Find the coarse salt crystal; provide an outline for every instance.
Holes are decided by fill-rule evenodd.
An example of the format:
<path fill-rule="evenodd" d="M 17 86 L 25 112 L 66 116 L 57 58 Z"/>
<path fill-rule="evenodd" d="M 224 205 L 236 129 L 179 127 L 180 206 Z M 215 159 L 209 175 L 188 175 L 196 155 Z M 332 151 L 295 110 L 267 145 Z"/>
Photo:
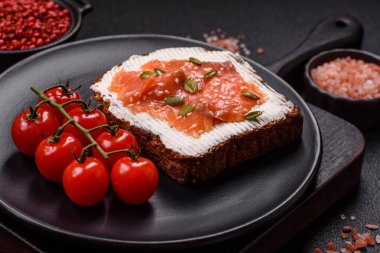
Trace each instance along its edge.
<path fill-rule="evenodd" d="M 362 60 L 354 59 L 348 56 L 343 58 L 337 58 L 329 62 L 327 62 L 311 70 L 311 76 L 315 83 L 323 89 L 329 92 L 340 96 L 361 99 L 372 99 L 380 96 L 380 66 L 373 63 L 367 63 Z"/>

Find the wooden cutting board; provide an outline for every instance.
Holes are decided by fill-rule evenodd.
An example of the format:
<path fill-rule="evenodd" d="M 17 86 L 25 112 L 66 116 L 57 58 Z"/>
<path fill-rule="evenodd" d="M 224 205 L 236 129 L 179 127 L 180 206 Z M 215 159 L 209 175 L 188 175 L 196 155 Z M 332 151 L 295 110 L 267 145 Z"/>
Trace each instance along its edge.
<path fill-rule="evenodd" d="M 323 144 L 323 155 L 320 169 L 313 185 L 303 198 L 291 211 L 286 213 L 281 219 L 271 224 L 267 224 L 260 230 L 251 232 L 242 237 L 216 245 L 203 248 L 202 251 L 215 252 L 263 252 L 267 253 L 274 252 L 291 239 L 332 205 L 346 194 L 359 182 L 364 150 L 364 139 L 360 131 L 349 123 L 333 115 L 314 106 L 310 106 L 316 117 L 321 129 Z M 363 32 L 361 25 L 354 19 L 347 17 L 339 17 L 325 20 L 319 24 L 293 52 L 282 59 L 272 64 L 268 68 L 294 85 L 297 90 L 302 93 L 301 81 L 304 61 L 321 51 L 337 47 L 359 47 Z M 97 251 L 89 245 L 79 245 L 74 242 L 70 243 L 49 239 L 38 233 L 30 230 L 19 224 L 10 218 L 0 213 L 0 252 L 67 252 L 70 248 L 77 251 L 86 250 Z M 194 252 L 194 249 L 188 251 Z"/>

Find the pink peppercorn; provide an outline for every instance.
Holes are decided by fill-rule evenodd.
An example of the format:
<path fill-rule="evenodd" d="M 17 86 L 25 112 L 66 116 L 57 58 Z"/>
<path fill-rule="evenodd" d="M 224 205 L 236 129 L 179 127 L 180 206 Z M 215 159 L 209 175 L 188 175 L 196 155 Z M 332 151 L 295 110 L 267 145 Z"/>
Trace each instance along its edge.
<path fill-rule="evenodd" d="M 57 4 L 50 0 L 2 0 L 0 3 L 0 50 L 25 50 L 43 46 L 56 40 L 63 36 L 68 30 L 71 24 L 71 19 L 69 11 L 61 7 Z"/>

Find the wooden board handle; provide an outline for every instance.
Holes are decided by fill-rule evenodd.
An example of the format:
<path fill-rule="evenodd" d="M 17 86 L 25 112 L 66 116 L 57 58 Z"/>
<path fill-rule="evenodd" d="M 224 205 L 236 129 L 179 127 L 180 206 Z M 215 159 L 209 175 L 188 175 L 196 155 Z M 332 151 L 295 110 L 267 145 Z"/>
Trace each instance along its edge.
<path fill-rule="evenodd" d="M 271 71 L 286 79 L 289 73 L 298 66 L 304 63 L 313 56 L 323 51 L 336 48 L 345 47 L 360 47 L 363 35 L 363 27 L 355 18 L 347 16 L 338 16 L 340 17 L 329 18 L 319 23 L 308 35 L 301 44 L 296 47 L 293 51 L 281 59 L 267 66 Z"/>

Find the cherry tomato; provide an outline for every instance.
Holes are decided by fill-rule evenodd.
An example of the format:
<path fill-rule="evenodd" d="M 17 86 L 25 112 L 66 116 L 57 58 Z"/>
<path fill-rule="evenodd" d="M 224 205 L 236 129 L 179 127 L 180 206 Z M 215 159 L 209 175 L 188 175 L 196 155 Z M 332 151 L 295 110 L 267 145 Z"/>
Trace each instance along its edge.
<path fill-rule="evenodd" d="M 73 119 L 86 129 L 90 129 L 100 125 L 107 124 L 108 122 L 106 116 L 101 111 L 97 109 L 93 109 L 89 112 L 85 112 L 81 107 L 77 107 L 67 113 L 73 118 Z M 84 146 L 88 145 L 89 141 L 87 137 L 79 130 L 74 126 L 70 124 L 64 128 L 64 132 L 70 133 L 78 137 Z M 103 129 L 97 129 L 91 133 L 92 137 L 95 139 L 101 134 L 106 131 Z M 63 123 L 67 122 L 67 119 L 63 119 Z"/>
<path fill-rule="evenodd" d="M 15 119 L 12 126 L 11 133 L 13 141 L 19 151 L 25 154 L 30 156 L 34 156 L 36 150 L 38 145 L 44 138 L 53 134 L 57 130 L 60 125 L 59 121 L 53 113 L 49 110 L 40 107 L 36 112 L 32 112 L 28 109 L 18 115 Z"/>
<path fill-rule="evenodd" d="M 63 173 L 66 167 L 75 159 L 73 153 L 78 157 L 80 156 L 82 149 L 82 144 L 78 138 L 70 134 L 62 133 L 58 140 L 54 140 L 53 136 L 42 141 L 37 148 L 35 156 L 35 161 L 38 168 L 41 174 L 47 179 L 54 182 L 58 183 L 62 182 Z"/>
<path fill-rule="evenodd" d="M 129 204 L 136 205 L 141 204 L 145 202 L 153 195 L 156 190 L 158 182 L 158 173 L 155 165 L 149 160 L 140 156 L 136 161 L 131 159 L 130 157 L 123 157 L 116 162 L 113 167 L 111 173 L 111 182 L 114 190 L 118 197 L 125 202 Z"/>
<path fill-rule="evenodd" d="M 92 206 L 97 204 L 103 199 L 107 192 L 109 183 L 109 177 L 108 170 L 102 162 L 96 158 L 92 157 L 87 157 L 85 161 L 81 163 L 76 160 L 72 161 L 66 168 L 63 175 L 63 184 L 64 190 L 67 195 L 72 201 L 78 205 L 83 206 Z"/>
<path fill-rule="evenodd" d="M 80 100 L 81 98 L 80 94 L 76 91 L 75 92 L 72 88 L 68 88 L 68 92 L 66 93 L 61 87 L 57 87 L 49 90 L 45 92 L 45 95 L 52 100 L 57 103 L 60 104 L 73 100 Z M 47 104 L 44 104 L 40 106 L 42 107 L 51 110 L 57 117 L 60 122 L 64 119 L 64 117 L 61 112 Z M 66 105 L 64 108 L 67 112 L 77 107 L 78 107 L 82 106 L 78 103 L 73 103 Z M 40 98 L 39 103 L 41 100 Z"/>
<path fill-rule="evenodd" d="M 132 150 L 132 146 L 136 154 L 138 153 L 138 144 L 135 138 L 129 131 L 122 129 L 118 129 L 116 133 L 105 132 L 98 136 L 96 140 L 98 144 L 105 152 L 109 152 L 117 150 L 126 149 Z M 97 149 L 94 148 L 93 155 L 103 162 L 107 167 L 111 170 L 116 161 L 123 157 L 129 155 L 125 152 L 117 153 L 110 155 L 107 160 L 99 153 Z"/>

